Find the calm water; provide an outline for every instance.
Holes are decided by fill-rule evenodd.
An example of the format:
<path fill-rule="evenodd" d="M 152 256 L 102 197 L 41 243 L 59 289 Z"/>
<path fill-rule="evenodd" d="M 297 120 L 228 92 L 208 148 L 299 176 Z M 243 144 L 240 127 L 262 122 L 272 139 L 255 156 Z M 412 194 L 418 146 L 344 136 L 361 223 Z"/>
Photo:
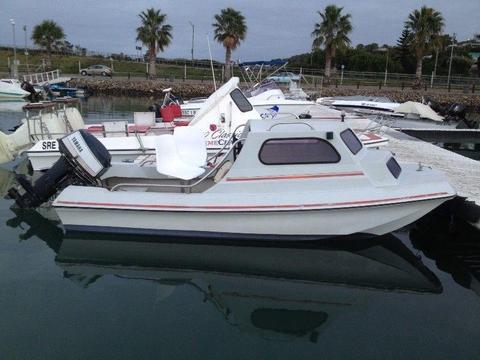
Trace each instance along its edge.
<path fill-rule="evenodd" d="M 455 235 L 448 235 L 448 219 L 435 214 L 395 234 L 367 240 L 349 239 L 281 248 L 250 245 L 199 243 L 191 239 L 156 239 L 140 237 L 102 237 L 83 234 L 65 235 L 51 211 L 27 212 L 12 208 L 12 200 L 0 200 L 0 359 L 326 359 L 334 358 L 397 359 L 480 359 L 480 235 L 465 226 L 457 227 Z M 14 179 L 10 171 L 0 168 L 0 190 L 3 196 Z M 107 102 L 109 115 L 128 117 L 128 112 L 122 106 Z M 14 113 L 0 112 L 2 129 L 15 125 Z M 83 105 L 93 119 L 103 107 L 99 99 L 94 105 Z M 143 110 L 144 104 L 138 103 L 126 106 Z"/>

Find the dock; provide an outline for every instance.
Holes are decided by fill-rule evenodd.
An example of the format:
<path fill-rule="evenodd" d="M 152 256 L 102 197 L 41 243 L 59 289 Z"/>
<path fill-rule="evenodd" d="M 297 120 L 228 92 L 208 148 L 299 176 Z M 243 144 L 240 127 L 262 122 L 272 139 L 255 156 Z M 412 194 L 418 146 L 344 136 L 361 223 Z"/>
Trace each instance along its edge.
<path fill-rule="evenodd" d="M 392 129 L 387 129 L 384 134 L 389 138 L 389 147 L 401 161 L 421 163 L 423 165 L 430 166 L 443 172 L 455 188 L 460 196 L 464 197 L 480 206 L 480 163 L 476 161 L 416 138 Z"/>
<path fill-rule="evenodd" d="M 418 138 L 429 142 L 456 143 L 465 143 L 480 144 L 480 129 L 434 129 L 406 128 L 402 128 L 401 131 L 416 138 Z"/>

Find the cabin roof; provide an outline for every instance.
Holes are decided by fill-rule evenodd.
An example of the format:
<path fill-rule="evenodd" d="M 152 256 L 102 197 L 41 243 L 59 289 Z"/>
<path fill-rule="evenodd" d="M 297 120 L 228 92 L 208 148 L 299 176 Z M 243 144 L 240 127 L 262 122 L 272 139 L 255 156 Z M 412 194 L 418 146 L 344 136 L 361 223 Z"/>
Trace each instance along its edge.
<path fill-rule="evenodd" d="M 282 118 L 274 121 L 268 120 L 249 120 L 249 130 L 253 133 L 276 132 L 306 132 L 304 131 L 325 132 L 329 131 L 340 132 L 347 128 L 346 124 L 338 121 L 339 120 L 324 120 L 326 119 L 318 120 L 306 119 Z"/>

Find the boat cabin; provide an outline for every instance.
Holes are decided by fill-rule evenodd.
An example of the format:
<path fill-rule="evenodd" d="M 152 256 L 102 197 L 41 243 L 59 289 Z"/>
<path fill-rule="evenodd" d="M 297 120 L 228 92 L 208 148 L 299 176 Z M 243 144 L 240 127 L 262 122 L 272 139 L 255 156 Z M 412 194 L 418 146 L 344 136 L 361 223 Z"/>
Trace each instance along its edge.
<path fill-rule="evenodd" d="M 276 191 L 298 191 L 297 186 L 318 187 L 319 183 L 338 186 L 342 181 L 357 182 L 378 186 L 389 186 L 397 184 L 402 169 L 389 152 L 365 148 L 354 132 L 343 123 L 336 121 L 273 121 L 251 120 L 244 126 L 239 126 L 227 143 L 233 146 L 225 146 L 216 154 L 208 157 L 203 134 L 193 127 L 176 127 L 173 134 L 162 135 L 155 138 L 155 148 L 156 156 L 140 156 L 133 164 L 115 163 L 103 178 L 107 187 L 114 190 L 139 187 L 142 191 L 217 192 L 243 191 L 252 192 L 269 190 Z"/>

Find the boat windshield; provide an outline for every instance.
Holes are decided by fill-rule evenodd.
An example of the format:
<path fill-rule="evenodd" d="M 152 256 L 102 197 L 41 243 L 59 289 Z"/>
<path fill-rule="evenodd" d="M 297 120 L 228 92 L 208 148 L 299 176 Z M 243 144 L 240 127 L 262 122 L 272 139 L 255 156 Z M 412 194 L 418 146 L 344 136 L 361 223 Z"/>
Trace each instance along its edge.
<path fill-rule="evenodd" d="M 256 96 L 270 90 L 280 89 L 278 85 L 273 81 L 266 81 L 259 83 L 255 84 L 252 88 L 249 89 L 244 92 L 247 97 L 251 97 Z"/>

